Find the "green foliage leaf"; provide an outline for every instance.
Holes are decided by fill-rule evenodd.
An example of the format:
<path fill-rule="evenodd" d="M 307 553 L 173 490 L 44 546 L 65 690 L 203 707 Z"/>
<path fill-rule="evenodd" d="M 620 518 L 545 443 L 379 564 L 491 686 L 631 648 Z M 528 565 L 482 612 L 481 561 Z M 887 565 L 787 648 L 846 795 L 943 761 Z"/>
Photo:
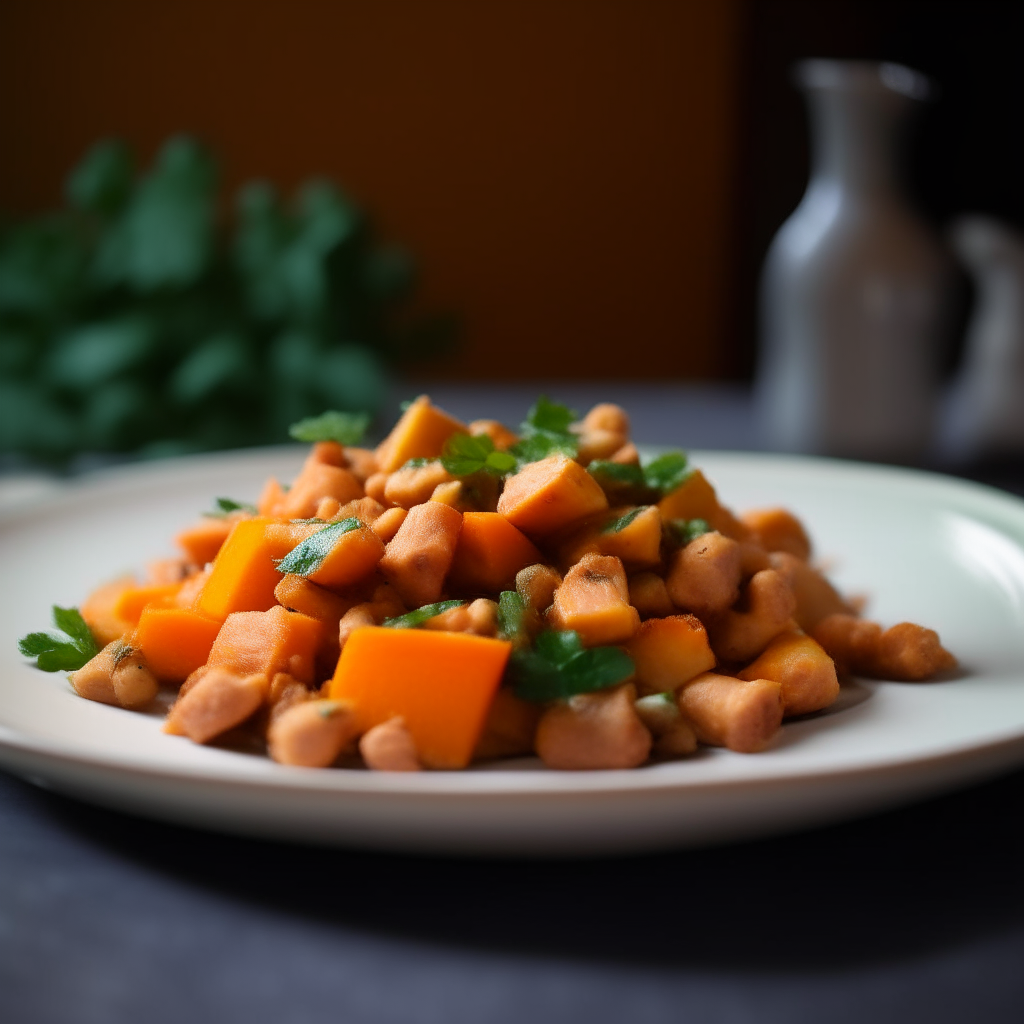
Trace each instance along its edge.
<path fill-rule="evenodd" d="M 670 520 L 666 525 L 668 531 L 673 540 L 682 546 L 686 545 L 701 536 L 711 531 L 711 527 L 705 520 L 698 518 L 688 520 L 684 519 Z"/>
<path fill-rule="evenodd" d="M 36 666 L 44 671 L 74 671 L 82 667 L 99 652 L 99 648 L 77 608 L 64 608 L 54 605 L 52 611 L 53 621 L 61 633 L 34 632 L 19 639 L 18 648 L 22 655 L 36 659 Z"/>
<path fill-rule="evenodd" d="M 562 454 L 569 458 L 574 458 L 578 451 L 578 439 L 567 429 L 578 416 L 575 412 L 564 405 L 552 402 L 541 395 L 530 410 L 520 428 L 521 440 L 509 449 L 509 453 L 516 458 L 517 468 L 541 460 L 555 453 Z"/>
<path fill-rule="evenodd" d="M 517 465 L 516 457 L 506 452 L 497 451 L 490 437 L 483 435 L 474 436 L 462 434 L 455 434 L 446 442 L 441 460 L 446 471 L 457 477 L 465 477 L 484 471 L 497 475 L 502 475 L 515 469 Z"/>
<path fill-rule="evenodd" d="M 204 512 L 203 515 L 208 518 L 223 518 L 232 513 L 238 511 L 243 511 L 256 516 L 258 511 L 255 505 L 248 503 L 239 502 L 229 498 L 219 497 L 214 500 L 217 507 L 215 511 Z"/>
<path fill-rule="evenodd" d="M 680 451 L 664 453 L 645 465 L 643 469 L 644 480 L 649 487 L 663 494 L 667 494 L 679 487 L 691 473 L 686 454 Z"/>
<path fill-rule="evenodd" d="M 526 419 L 522 425 L 521 430 L 523 434 L 528 435 L 538 432 L 558 434 L 568 434 L 570 425 L 578 418 L 578 413 L 563 404 L 550 401 L 547 397 L 542 395 L 537 400 L 528 412 Z"/>
<path fill-rule="evenodd" d="M 335 441 L 343 445 L 357 445 L 361 441 L 370 422 L 370 415 L 365 412 L 355 413 L 329 410 L 316 417 L 307 418 L 291 425 L 289 435 L 296 440 L 306 442 Z"/>
<path fill-rule="evenodd" d="M 446 600 L 422 606 L 403 615 L 385 619 L 382 624 L 385 627 L 399 629 L 415 628 L 438 615 L 465 604 L 465 601 L 457 600 Z"/>
<path fill-rule="evenodd" d="M 639 506 L 628 511 L 616 519 L 604 525 L 601 529 L 601 534 L 608 534 L 620 532 L 626 528 L 642 513 L 651 506 Z"/>
<path fill-rule="evenodd" d="M 314 574 L 342 536 L 363 526 L 362 521 L 354 516 L 329 524 L 312 534 L 301 542 L 284 557 L 276 562 L 276 567 L 279 572 L 307 577 Z"/>
<path fill-rule="evenodd" d="M 543 702 L 607 688 L 625 681 L 634 674 L 634 661 L 619 647 L 584 648 L 577 633 L 573 631 L 545 631 L 537 637 L 534 649 L 512 651 L 508 670 L 517 694 L 521 699 L 537 702 Z"/>

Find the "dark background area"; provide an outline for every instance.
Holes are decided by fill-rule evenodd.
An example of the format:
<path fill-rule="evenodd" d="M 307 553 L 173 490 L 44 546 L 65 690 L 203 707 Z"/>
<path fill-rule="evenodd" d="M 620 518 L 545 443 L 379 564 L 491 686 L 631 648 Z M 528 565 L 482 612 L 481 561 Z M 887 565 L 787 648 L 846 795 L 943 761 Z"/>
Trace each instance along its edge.
<path fill-rule="evenodd" d="M 798 201 L 807 177 L 806 129 L 801 99 L 789 82 L 792 62 L 807 56 L 896 60 L 923 70 L 940 85 L 940 98 L 921 115 L 909 174 L 917 203 L 939 228 L 959 212 L 982 211 L 1022 224 L 1024 68 L 1018 54 L 1024 20 L 1016 5 L 962 0 L 869 2 L 794 0 L 494 2 L 291 3 L 136 5 L 121 0 L 9 2 L 0 11 L 0 209 L 21 215 L 56 204 L 65 172 L 98 136 L 123 135 L 147 162 L 168 134 L 193 131 L 221 154 L 225 192 L 251 177 L 268 176 L 287 189 L 317 172 L 336 178 L 372 209 L 386 234 L 408 244 L 422 261 L 421 306 L 461 312 L 465 343 L 460 355 L 428 368 L 432 374 L 466 379 L 597 378 L 747 379 L 755 364 L 757 271 L 771 236 Z"/>

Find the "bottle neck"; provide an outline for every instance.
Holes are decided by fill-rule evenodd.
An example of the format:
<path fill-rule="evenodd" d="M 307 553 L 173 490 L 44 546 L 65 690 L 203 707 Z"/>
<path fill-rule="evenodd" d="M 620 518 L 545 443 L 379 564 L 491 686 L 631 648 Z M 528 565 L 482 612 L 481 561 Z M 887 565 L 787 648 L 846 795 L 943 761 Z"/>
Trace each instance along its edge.
<path fill-rule="evenodd" d="M 812 185 L 823 184 L 853 193 L 898 197 L 903 189 L 900 171 L 902 131 L 911 100 L 884 90 L 863 91 L 850 88 L 807 88 L 812 132 Z"/>

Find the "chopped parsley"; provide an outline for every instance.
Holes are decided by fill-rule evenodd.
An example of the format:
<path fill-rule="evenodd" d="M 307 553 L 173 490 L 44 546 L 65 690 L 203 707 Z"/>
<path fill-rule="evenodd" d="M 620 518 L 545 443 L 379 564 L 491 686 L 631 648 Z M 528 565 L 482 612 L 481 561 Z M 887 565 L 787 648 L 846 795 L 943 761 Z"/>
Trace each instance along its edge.
<path fill-rule="evenodd" d="M 52 609 L 53 623 L 61 633 L 45 632 L 36 632 L 28 634 L 19 640 L 18 647 L 22 655 L 36 659 L 36 667 L 46 672 L 63 671 L 75 671 L 81 668 L 99 652 L 99 648 L 88 627 L 77 608 L 62 608 L 55 605 Z"/>
<path fill-rule="evenodd" d="M 514 650 L 510 657 L 508 671 L 518 697 L 529 701 L 543 702 L 607 688 L 628 680 L 634 673 L 634 661 L 619 647 L 584 648 L 576 631 L 545 631 L 538 635 L 533 649 Z"/>
<path fill-rule="evenodd" d="M 516 470 L 517 460 L 515 456 L 506 452 L 497 451 L 491 438 L 485 435 L 472 436 L 465 434 L 455 434 L 446 442 L 441 459 L 442 464 L 447 472 L 457 477 L 465 477 L 483 471 L 498 475 L 502 475 Z"/>
<path fill-rule="evenodd" d="M 446 600 L 422 606 L 414 610 L 399 616 L 387 618 L 382 622 L 382 626 L 389 628 L 402 629 L 416 628 L 440 614 L 467 603 L 461 600 Z"/>
<path fill-rule="evenodd" d="M 341 536 L 363 526 L 362 521 L 354 516 L 327 525 L 313 533 L 294 548 L 282 559 L 275 561 L 278 572 L 306 577 L 313 575 L 321 566 Z"/>
<path fill-rule="evenodd" d="M 357 445 L 362 439 L 370 422 L 370 415 L 365 412 L 354 413 L 329 410 L 316 417 L 305 418 L 291 425 L 289 429 L 290 436 L 296 440 L 306 442 L 334 441 L 344 445 Z"/>

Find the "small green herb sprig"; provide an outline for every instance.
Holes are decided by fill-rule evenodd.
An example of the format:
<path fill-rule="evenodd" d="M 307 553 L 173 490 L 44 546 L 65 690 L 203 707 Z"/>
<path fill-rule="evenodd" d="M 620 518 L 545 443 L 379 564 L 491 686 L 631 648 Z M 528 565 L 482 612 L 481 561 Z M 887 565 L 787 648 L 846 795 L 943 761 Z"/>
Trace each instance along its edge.
<path fill-rule="evenodd" d="M 605 524 L 600 531 L 601 534 L 609 534 L 621 532 L 634 522 L 636 518 L 642 514 L 650 506 L 642 505 L 628 511 L 619 517 Z"/>
<path fill-rule="evenodd" d="M 686 454 L 680 451 L 664 453 L 642 466 L 612 462 L 608 460 L 592 460 L 587 469 L 615 501 L 654 502 L 682 485 L 691 473 Z"/>
<path fill-rule="evenodd" d="M 52 609 L 53 623 L 61 633 L 45 632 L 30 633 L 19 640 L 18 647 L 21 654 L 35 660 L 36 667 L 46 672 L 65 671 L 75 671 L 81 668 L 100 651 L 92 634 L 77 608 L 64 608 L 54 605 Z"/>
<path fill-rule="evenodd" d="M 485 435 L 474 436 L 463 434 L 452 435 L 445 445 L 441 461 L 447 472 L 457 477 L 466 477 L 482 471 L 501 476 L 516 470 L 517 460 L 513 454 L 496 450 L 492 439 Z"/>
<path fill-rule="evenodd" d="M 369 413 L 353 413 L 334 410 L 328 410 L 318 416 L 306 418 L 292 424 L 289 429 L 289 435 L 296 440 L 309 443 L 328 441 L 333 441 L 346 446 L 358 445 L 363 438 L 370 422 Z"/>
<path fill-rule="evenodd" d="M 619 647 L 584 648 L 576 631 L 545 631 L 538 635 L 532 649 L 513 650 L 507 670 L 518 697 L 528 701 L 543 702 L 608 688 L 628 680 L 634 673 L 634 661 Z"/>
<path fill-rule="evenodd" d="M 257 510 L 256 506 L 250 503 L 239 502 L 229 498 L 219 497 L 215 499 L 216 510 L 211 511 L 207 511 L 202 514 L 208 518 L 224 518 L 237 511 L 242 511 L 253 515 L 257 514 Z"/>
<path fill-rule="evenodd" d="M 706 533 L 711 532 L 711 528 L 707 521 L 699 518 L 692 519 L 672 519 L 665 525 L 671 539 L 681 546 L 685 546 Z"/>
<path fill-rule="evenodd" d="M 515 457 L 518 469 L 529 463 L 539 461 L 555 453 L 563 454 L 573 459 L 578 453 L 578 439 L 569 429 L 571 424 L 578 419 L 578 413 L 563 404 L 550 401 L 546 396 L 540 396 L 530 409 L 520 428 L 521 440 L 508 450 Z"/>
<path fill-rule="evenodd" d="M 297 545 L 282 559 L 275 561 L 278 572 L 308 577 L 316 573 L 341 537 L 363 525 L 362 521 L 356 517 L 351 517 L 329 524 L 315 532 Z"/>
<path fill-rule="evenodd" d="M 406 629 L 417 628 L 429 620 L 447 611 L 463 605 L 467 602 L 460 600 L 446 600 L 422 606 L 402 615 L 384 619 L 382 623 L 383 627 L 398 629 Z"/>

